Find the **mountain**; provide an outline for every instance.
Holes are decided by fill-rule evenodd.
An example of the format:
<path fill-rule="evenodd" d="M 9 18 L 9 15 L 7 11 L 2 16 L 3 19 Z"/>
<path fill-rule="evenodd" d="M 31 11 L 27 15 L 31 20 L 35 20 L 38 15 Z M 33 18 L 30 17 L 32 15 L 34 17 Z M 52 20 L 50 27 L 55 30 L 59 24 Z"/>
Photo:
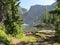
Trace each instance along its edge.
<path fill-rule="evenodd" d="M 50 10 L 53 10 L 55 8 L 56 4 L 56 2 L 51 5 L 44 5 L 46 6 L 43 5 L 35 5 L 31 6 L 31 7 L 28 12 L 26 9 L 24 11 L 22 7 L 22 9 L 23 15 L 22 13 L 23 17 L 24 23 L 29 24 L 31 26 L 37 23 L 39 23 L 41 22 L 41 20 L 44 15 L 45 9 L 46 7 Z M 37 19 L 40 20 L 40 22 L 37 21 Z"/>
<path fill-rule="evenodd" d="M 25 14 L 28 10 L 24 8 L 21 8 L 21 14 Z"/>

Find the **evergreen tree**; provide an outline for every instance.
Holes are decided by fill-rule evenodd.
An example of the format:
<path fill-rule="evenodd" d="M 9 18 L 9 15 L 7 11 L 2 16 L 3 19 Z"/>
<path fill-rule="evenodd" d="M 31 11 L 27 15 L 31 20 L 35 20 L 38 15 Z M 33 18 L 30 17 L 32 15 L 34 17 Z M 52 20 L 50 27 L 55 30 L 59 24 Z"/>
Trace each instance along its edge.
<path fill-rule="evenodd" d="M 8 34 L 10 34 L 14 36 L 18 35 L 21 36 L 23 35 L 23 32 L 21 27 L 22 21 L 19 15 L 18 16 L 18 12 L 19 4 L 20 4 L 19 0 L 0 0 L 0 13 L 3 18 L 2 17 L 3 21 L 3 22 L 5 26 L 5 30 L 6 28 L 5 32 Z"/>
<path fill-rule="evenodd" d="M 49 23 L 49 10 L 47 6 L 45 8 L 45 12 L 43 18 L 43 23 Z"/>
<path fill-rule="evenodd" d="M 56 30 L 55 35 L 57 37 L 57 41 L 58 39 L 60 42 L 60 0 L 57 0 L 57 4 L 55 9 L 52 11 L 50 11 L 50 14 L 53 14 L 53 20 L 51 21 L 54 26 L 55 26 L 55 32 Z"/>

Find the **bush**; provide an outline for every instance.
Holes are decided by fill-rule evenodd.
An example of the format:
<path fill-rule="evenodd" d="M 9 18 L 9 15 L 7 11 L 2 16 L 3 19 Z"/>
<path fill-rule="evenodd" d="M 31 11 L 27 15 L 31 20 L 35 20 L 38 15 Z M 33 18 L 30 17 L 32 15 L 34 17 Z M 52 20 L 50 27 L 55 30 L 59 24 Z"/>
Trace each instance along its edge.
<path fill-rule="evenodd" d="M 0 30 L 0 43 L 2 43 L 6 45 L 12 45 L 10 41 L 9 42 L 8 37 L 4 31 Z"/>
<path fill-rule="evenodd" d="M 14 37 L 21 38 L 23 35 L 23 31 L 20 25 L 16 22 L 11 22 L 9 25 L 6 20 L 5 24 L 5 28 L 6 28 L 5 32 L 10 35 Z"/>
<path fill-rule="evenodd" d="M 14 23 L 14 27 L 15 25 L 14 30 L 16 30 L 15 34 L 18 39 L 19 37 L 19 39 L 23 37 L 23 31 L 21 26 L 16 23 Z"/>

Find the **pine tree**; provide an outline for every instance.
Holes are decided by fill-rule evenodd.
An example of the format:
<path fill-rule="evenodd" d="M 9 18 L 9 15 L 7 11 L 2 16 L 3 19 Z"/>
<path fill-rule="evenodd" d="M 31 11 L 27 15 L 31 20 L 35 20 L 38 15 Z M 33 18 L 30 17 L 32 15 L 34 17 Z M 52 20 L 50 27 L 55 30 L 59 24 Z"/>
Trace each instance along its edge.
<path fill-rule="evenodd" d="M 52 24 L 55 26 L 55 32 L 56 30 L 55 35 L 55 36 L 58 38 L 56 39 L 60 41 L 60 0 L 57 0 L 57 4 L 55 9 L 52 11 L 50 11 L 50 14 L 53 14 Z"/>
<path fill-rule="evenodd" d="M 2 20 L 3 18 L 3 22 L 5 26 L 6 31 L 5 29 L 5 32 L 8 34 L 10 34 L 14 36 L 18 35 L 21 36 L 23 35 L 23 32 L 21 27 L 22 21 L 19 15 L 18 16 L 18 12 L 19 4 L 20 4 L 19 0 L 0 0 L 0 10 L 2 16 L 3 16 Z"/>
<path fill-rule="evenodd" d="M 43 23 L 49 23 L 49 10 L 47 6 L 46 5 L 44 14 L 43 19 Z"/>

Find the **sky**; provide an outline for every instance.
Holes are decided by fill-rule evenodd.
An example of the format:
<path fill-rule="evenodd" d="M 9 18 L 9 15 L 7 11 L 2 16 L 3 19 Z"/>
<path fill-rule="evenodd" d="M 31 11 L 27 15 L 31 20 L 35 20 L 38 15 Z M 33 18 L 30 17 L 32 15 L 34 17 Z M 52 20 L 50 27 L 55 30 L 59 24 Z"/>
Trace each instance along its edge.
<path fill-rule="evenodd" d="M 21 7 L 24 8 L 28 9 L 33 5 L 37 5 L 35 4 L 42 5 L 50 5 L 54 3 L 55 2 L 57 1 L 54 0 L 20 0 L 21 3 L 20 4 Z"/>

